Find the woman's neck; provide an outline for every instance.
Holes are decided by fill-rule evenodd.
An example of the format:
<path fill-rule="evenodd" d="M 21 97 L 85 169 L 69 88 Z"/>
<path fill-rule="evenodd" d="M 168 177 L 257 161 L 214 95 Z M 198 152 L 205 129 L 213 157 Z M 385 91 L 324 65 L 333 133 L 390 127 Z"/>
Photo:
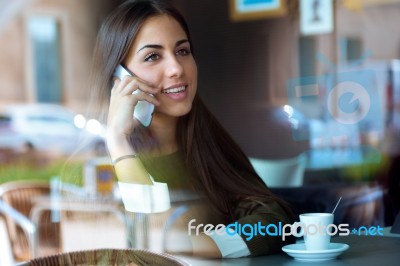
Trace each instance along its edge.
<path fill-rule="evenodd" d="M 153 155 L 164 155 L 172 153 L 177 151 L 178 147 L 176 137 L 176 130 L 178 118 L 164 115 L 155 113 L 153 116 L 153 120 L 149 128 L 152 134 L 157 140 L 159 146 L 157 150 L 152 151 Z"/>

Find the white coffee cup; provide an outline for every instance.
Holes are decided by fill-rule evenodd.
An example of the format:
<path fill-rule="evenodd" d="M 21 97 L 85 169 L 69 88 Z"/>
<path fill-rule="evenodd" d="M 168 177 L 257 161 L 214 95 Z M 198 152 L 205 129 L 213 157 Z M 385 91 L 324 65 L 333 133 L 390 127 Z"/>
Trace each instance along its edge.
<path fill-rule="evenodd" d="M 298 228 L 301 228 L 299 235 L 303 235 L 304 240 L 305 244 L 307 250 L 324 250 L 329 249 L 330 242 L 331 236 L 331 229 L 333 225 L 333 221 L 334 217 L 332 213 L 307 213 L 303 214 L 300 214 L 300 222 L 296 223 Z"/>

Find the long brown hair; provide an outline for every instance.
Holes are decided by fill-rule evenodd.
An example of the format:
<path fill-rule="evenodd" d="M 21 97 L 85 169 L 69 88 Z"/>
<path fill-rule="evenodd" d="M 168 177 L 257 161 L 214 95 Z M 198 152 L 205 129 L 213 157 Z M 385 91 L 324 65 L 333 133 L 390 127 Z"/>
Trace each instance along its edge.
<path fill-rule="evenodd" d="M 193 181 L 196 188 L 207 196 L 213 207 L 229 222 L 238 218 L 235 215 L 235 209 L 240 201 L 252 201 L 261 204 L 275 203 L 279 204 L 292 220 L 292 212 L 285 202 L 275 196 L 268 188 L 255 171 L 247 156 L 238 145 L 226 131 L 197 95 L 194 100 L 192 110 L 184 117 L 179 120 L 177 132 L 179 144 L 183 151 L 188 167 L 191 172 Z"/>
<path fill-rule="evenodd" d="M 273 195 L 255 171 L 246 155 L 220 124 L 197 95 L 196 95 L 190 112 L 179 119 L 177 129 L 177 139 L 179 147 L 182 152 L 195 189 L 206 197 L 217 212 L 222 215 L 225 221 L 229 222 L 235 219 L 235 209 L 240 201 L 247 200 L 261 203 L 277 203 L 290 215 L 291 211 L 282 200 Z M 101 28 L 98 37 L 94 55 L 94 68 L 95 78 L 93 84 L 96 90 L 96 97 L 102 96 L 108 102 L 112 79 L 112 73 L 116 66 L 124 60 L 135 37 L 145 20 L 153 16 L 166 14 L 176 19 L 186 33 L 192 47 L 187 24 L 178 11 L 163 1 L 149 0 L 138 0 L 136 1 L 127 1 L 120 6 L 106 19 Z M 150 140 L 149 131 L 142 127 L 137 127 L 133 133 L 132 143 L 137 151 L 143 149 L 143 145 L 149 145 Z"/>

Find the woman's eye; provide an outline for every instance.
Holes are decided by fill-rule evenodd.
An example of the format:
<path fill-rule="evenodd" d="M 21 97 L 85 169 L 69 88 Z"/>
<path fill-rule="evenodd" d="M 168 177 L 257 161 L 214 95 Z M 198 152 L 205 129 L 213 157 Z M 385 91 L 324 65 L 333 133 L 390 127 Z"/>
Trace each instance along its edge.
<path fill-rule="evenodd" d="M 145 61 L 150 62 L 158 60 L 160 57 L 159 55 L 155 53 L 152 53 L 150 54 L 145 57 Z"/>
<path fill-rule="evenodd" d="M 177 56 L 178 55 L 184 56 L 190 54 L 190 50 L 186 48 L 181 48 L 183 49 L 179 49 L 177 52 Z"/>

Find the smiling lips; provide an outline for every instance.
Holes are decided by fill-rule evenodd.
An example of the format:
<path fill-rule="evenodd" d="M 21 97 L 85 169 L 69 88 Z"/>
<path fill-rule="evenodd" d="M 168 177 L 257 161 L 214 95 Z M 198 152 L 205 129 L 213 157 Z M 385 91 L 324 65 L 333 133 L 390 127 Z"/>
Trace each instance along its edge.
<path fill-rule="evenodd" d="M 181 86 L 179 87 L 171 88 L 162 90 L 162 93 L 166 94 L 170 94 L 174 93 L 176 94 L 182 92 L 186 90 L 186 86 Z"/>

